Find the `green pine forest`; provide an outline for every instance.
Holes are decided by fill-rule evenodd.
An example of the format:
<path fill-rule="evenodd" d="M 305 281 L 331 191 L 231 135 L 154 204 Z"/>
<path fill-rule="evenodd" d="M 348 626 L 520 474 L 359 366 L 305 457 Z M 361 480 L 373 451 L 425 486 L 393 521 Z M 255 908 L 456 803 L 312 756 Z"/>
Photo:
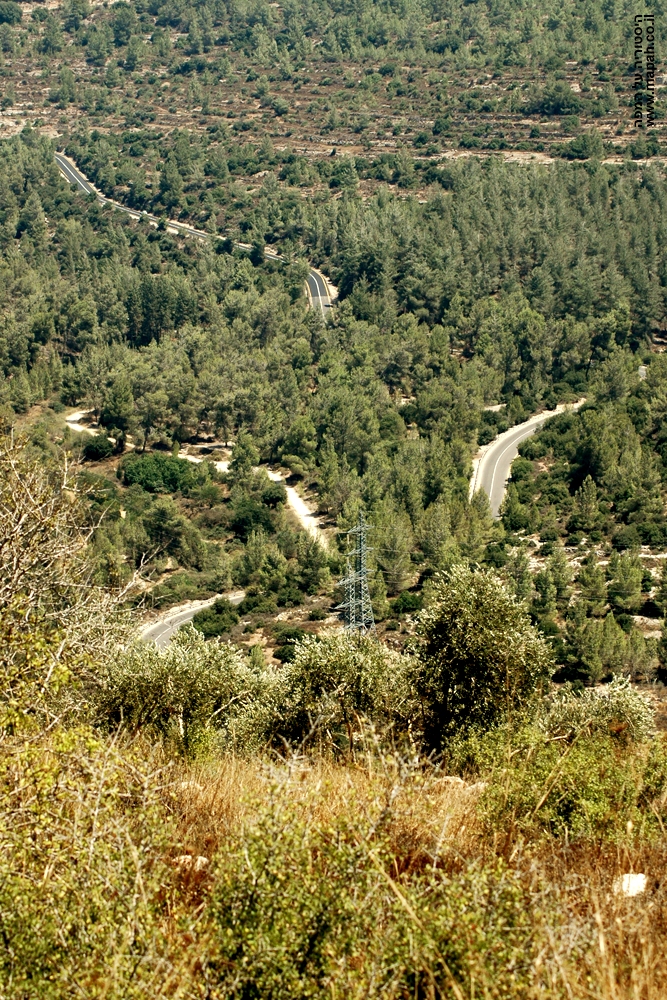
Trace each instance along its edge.
<path fill-rule="evenodd" d="M 650 674 L 658 667 L 656 643 L 633 630 L 633 613 L 654 617 L 658 629 L 667 599 L 659 560 L 640 558 L 641 545 L 658 556 L 667 537 L 663 498 L 667 456 L 664 440 L 662 330 L 664 270 L 661 239 L 664 198 L 660 166 L 603 163 L 520 165 L 470 158 L 448 165 L 436 192 L 425 201 L 380 190 L 368 200 L 349 190 L 340 197 L 297 201 L 273 180 L 252 218 L 254 242 L 246 252 L 213 235 L 208 245 L 139 223 L 70 190 L 54 164 L 50 142 L 31 129 L 3 145 L 3 408 L 8 421 L 42 411 L 29 427 L 36 448 L 73 450 L 84 459 L 81 474 L 91 492 L 91 517 L 104 515 L 95 536 L 100 582 L 122 587 L 137 568 L 146 574 L 157 607 L 242 586 L 266 598 L 269 610 L 298 605 L 306 595 L 333 593 L 346 543 L 342 535 L 363 508 L 374 527 L 372 593 L 377 618 L 399 637 L 431 577 L 461 559 L 502 572 L 553 641 L 564 677 L 593 680 L 632 662 Z M 467 499 L 472 457 L 477 447 L 534 412 L 586 396 L 584 409 L 558 418 L 522 447 L 499 522 L 494 524 L 482 495 Z M 312 494 L 324 519 L 339 530 L 339 543 L 326 553 L 289 523 L 281 490 L 254 466 L 277 462 Z M 327 324 L 308 305 L 302 289 L 309 259 L 323 266 L 339 289 L 339 302 Z M 174 459 L 179 447 L 197 439 L 236 442 L 229 474 Z M 66 407 L 91 409 L 102 433 L 88 443 L 57 422 Z M 284 262 L 264 258 L 262 242 L 285 232 Z M 586 597 L 591 572 L 597 581 L 595 599 Z"/>

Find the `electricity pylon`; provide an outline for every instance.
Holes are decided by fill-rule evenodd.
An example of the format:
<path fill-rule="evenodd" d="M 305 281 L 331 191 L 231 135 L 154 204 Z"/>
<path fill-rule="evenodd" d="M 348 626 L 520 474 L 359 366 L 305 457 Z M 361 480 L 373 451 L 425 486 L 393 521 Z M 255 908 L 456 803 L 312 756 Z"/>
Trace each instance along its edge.
<path fill-rule="evenodd" d="M 370 527 L 365 520 L 363 512 L 359 512 L 357 525 L 348 531 L 346 535 L 354 537 L 354 549 L 347 553 L 346 576 L 340 583 L 344 588 L 345 600 L 338 608 L 344 612 L 345 632 L 375 633 L 375 625 L 368 583 L 367 555 L 370 550 L 367 544 L 366 537 Z"/>

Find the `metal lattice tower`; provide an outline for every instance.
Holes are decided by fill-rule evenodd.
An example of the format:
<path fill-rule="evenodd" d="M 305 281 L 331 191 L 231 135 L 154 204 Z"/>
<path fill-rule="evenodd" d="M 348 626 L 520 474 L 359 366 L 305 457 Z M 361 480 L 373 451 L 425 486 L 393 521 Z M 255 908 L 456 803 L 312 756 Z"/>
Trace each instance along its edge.
<path fill-rule="evenodd" d="M 344 587 L 345 601 L 338 608 L 344 612 L 345 624 L 345 632 L 375 633 L 375 625 L 368 583 L 367 555 L 372 550 L 368 547 L 366 537 L 370 527 L 365 520 L 364 513 L 360 512 L 356 526 L 348 531 L 346 535 L 354 537 L 354 549 L 347 554 L 346 577 L 339 583 Z"/>

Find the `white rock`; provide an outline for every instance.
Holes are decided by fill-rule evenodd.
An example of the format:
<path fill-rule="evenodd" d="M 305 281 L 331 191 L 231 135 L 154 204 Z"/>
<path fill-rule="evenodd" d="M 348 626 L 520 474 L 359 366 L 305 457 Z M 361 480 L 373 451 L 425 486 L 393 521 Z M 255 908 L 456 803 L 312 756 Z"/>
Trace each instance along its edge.
<path fill-rule="evenodd" d="M 190 791 L 197 793 L 203 791 L 203 786 L 195 781 L 182 781 L 179 786 L 181 791 L 186 792 Z"/>
<path fill-rule="evenodd" d="M 614 880 L 613 887 L 614 894 L 629 897 L 633 897 L 644 892 L 646 888 L 647 878 L 645 874 L 638 873 L 636 874 L 629 873 L 621 876 Z"/>
<path fill-rule="evenodd" d="M 173 862 L 174 866 L 180 870 L 200 872 L 206 868 L 209 863 L 209 859 L 203 856 L 182 855 L 175 858 Z"/>

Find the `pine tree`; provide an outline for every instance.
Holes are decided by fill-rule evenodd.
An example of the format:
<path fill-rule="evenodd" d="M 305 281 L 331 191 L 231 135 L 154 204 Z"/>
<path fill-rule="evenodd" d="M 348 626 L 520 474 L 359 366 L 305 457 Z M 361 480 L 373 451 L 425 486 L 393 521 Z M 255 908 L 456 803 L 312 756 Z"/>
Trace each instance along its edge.
<path fill-rule="evenodd" d="M 524 600 L 530 597 L 533 587 L 533 580 L 530 570 L 530 565 L 528 557 L 523 549 L 518 547 L 511 550 L 510 554 L 504 568 L 504 572 L 515 594 L 520 600 Z"/>
<path fill-rule="evenodd" d="M 410 520 L 404 512 L 389 511 L 387 523 L 376 531 L 374 542 L 376 561 L 383 573 L 389 595 L 395 595 L 409 585 L 412 568 L 410 555 L 413 545 L 413 540 Z"/>
<path fill-rule="evenodd" d="M 124 434 L 130 430 L 134 420 L 134 400 L 130 383 L 125 375 L 119 375 L 114 381 L 106 395 L 100 419 L 103 426 L 116 429 Z"/>
<path fill-rule="evenodd" d="M 533 601 L 533 608 L 540 613 L 551 614 L 557 609 L 557 589 L 555 585 L 551 573 L 547 567 L 536 574 L 533 581 L 537 594 Z"/>
<path fill-rule="evenodd" d="M 607 587 L 603 569 L 597 565 L 595 557 L 592 553 L 583 563 L 577 578 L 581 593 L 581 598 L 584 602 L 589 614 L 598 617 L 604 613 L 607 597 Z"/>
<path fill-rule="evenodd" d="M 559 606 L 565 607 L 569 601 L 571 590 L 570 584 L 573 578 L 573 572 L 566 555 L 563 546 L 559 542 L 547 562 L 547 566 L 552 582 L 556 589 L 556 598 Z"/>
<path fill-rule="evenodd" d="M 643 573 L 640 559 L 636 553 L 623 553 L 621 556 L 615 554 L 612 558 L 610 565 L 612 577 L 608 590 L 610 601 L 614 607 L 626 612 L 636 612 L 641 604 L 641 592 Z"/>
<path fill-rule="evenodd" d="M 160 174 L 160 192 L 163 202 L 168 209 L 172 209 L 179 206 L 183 193 L 183 181 L 173 154 L 170 154 Z"/>
<path fill-rule="evenodd" d="M 26 232 L 36 246 L 44 246 L 47 230 L 45 217 L 40 198 L 36 192 L 32 191 L 26 200 L 19 217 L 19 231 Z"/>
<path fill-rule="evenodd" d="M 598 505 L 597 488 L 591 476 L 589 474 L 575 495 L 575 499 L 574 504 L 577 523 L 575 527 L 586 531 L 592 530 L 598 516 Z"/>
<path fill-rule="evenodd" d="M 229 466 L 229 472 L 239 482 L 246 480 L 252 473 L 252 469 L 259 461 L 259 452 L 255 446 L 251 435 L 245 431 L 240 431 L 238 435 L 232 451 L 232 456 Z"/>

